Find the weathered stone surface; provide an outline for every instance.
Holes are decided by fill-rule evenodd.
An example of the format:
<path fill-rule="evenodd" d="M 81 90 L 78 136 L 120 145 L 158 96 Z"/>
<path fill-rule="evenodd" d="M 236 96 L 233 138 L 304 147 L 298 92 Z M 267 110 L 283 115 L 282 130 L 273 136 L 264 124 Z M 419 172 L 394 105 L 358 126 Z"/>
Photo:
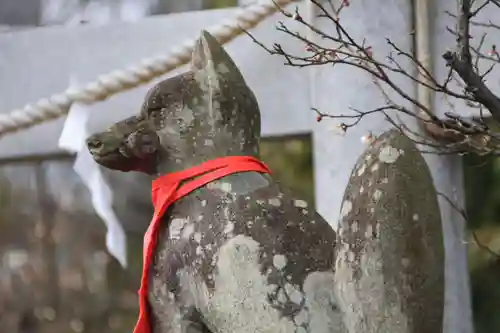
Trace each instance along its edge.
<path fill-rule="evenodd" d="M 161 219 L 161 226 L 150 279 L 149 300 L 155 333 L 269 333 L 344 333 L 334 292 L 335 231 L 308 203 L 295 197 L 267 175 L 254 172 L 240 172 L 214 181 L 176 201 Z M 216 40 L 204 31 L 194 50 L 190 71 L 158 83 L 147 94 L 140 115 L 118 122 L 106 131 L 94 135 L 86 142 L 96 161 L 109 169 L 141 172 L 162 175 L 224 156 L 258 156 L 261 123 L 259 106 L 254 95 L 237 66 Z M 159 140 L 142 140 L 152 132 Z"/>
<path fill-rule="evenodd" d="M 390 332 L 407 333 L 441 333 L 443 328 L 444 288 L 444 254 L 441 217 L 436 193 L 427 163 L 412 142 L 396 130 L 389 130 L 376 139 L 359 159 L 351 175 L 343 200 L 339 224 L 336 254 L 336 290 L 346 326 L 350 333 Z"/>

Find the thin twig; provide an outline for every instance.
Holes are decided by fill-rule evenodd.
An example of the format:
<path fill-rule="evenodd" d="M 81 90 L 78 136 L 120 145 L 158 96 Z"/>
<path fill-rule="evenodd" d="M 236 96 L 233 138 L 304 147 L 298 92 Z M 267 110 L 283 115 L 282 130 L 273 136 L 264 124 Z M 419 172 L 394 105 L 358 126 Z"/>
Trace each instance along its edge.
<path fill-rule="evenodd" d="M 356 125 L 367 116 L 379 113 L 390 123 L 418 143 L 435 149 L 437 153 L 447 153 L 461 154 L 474 153 L 479 155 L 490 154 L 494 155 L 500 152 L 500 135 L 489 128 L 484 121 L 484 110 L 488 110 L 496 121 L 500 122 L 500 99 L 485 85 L 484 78 L 492 72 L 496 63 L 500 63 L 500 59 L 494 45 L 488 55 L 483 52 L 487 34 L 482 34 L 478 44 L 474 46 L 470 45 L 470 26 L 482 24 L 486 27 L 500 30 L 500 26 L 490 22 L 474 22 L 470 20 L 488 7 L 488 3 L 496 7 L 500 0 L 488 0 L 476 6 L 469 0 L 459 0 L 459 15 L 455 15 L 457 22 L 457 30 L 447 29 L 452 33 L 457 35 L 457 50 L 446 52 L 443 56 L 450 68 L 443 82 L 438 81 L 431 71 L 414 56 L 413 52 L 404 50 L 388 38 L 385 39 L 390 48 L 389 54 L 384 57 L 375 53 L 367 40 L 354 38 L 340 20 L 341 12 L 349 8 L 349 1 L 339 0 L 336 6 L 333 0 L 323 1 L 311 0 L 312 4 L 317 7 L 317 18 L 331 22 L 333 29 L 324 30 L 303 19 L 297 7 L 294 11 L 280 9 L 281 14 L 288 19 L 294 20 L 318 37 L 313 40 L 297 31 L 292 31 L 284 21 L 277 23 L 276 30 L 304 44 L 304 52 L 291 53 L 278 43 L 267 46 L 258 40 L 249 32 L 244 31 L 254 42 L 271 55 L 282 57 L 286 66 L 301 68 L 315 66 L 345 66 L 357 69 L 370 75 L 373 83 L 385 101 L 383 105 L 364 111 L 350 106 L 347 113 L 332 114 L 313 108 L 319 120 L 326 118 L 341 120 L 339 127 L 345 131 Z M 455 111 L 454 101 L 463 101 L 467 106 L 479 109 L 480 117 L 472 122 L 460 114 L 448 112 L 444 120 L 437 117 L 433 111 L 413 97 L 413 92 L 405 91 L 395 77 L 397 76 L 442 95 L 450 111 Z M 415 117 L 425 130 L 424 136 L 412 132 L 399 118 L 398 114 Z M 414 109 L 391 100 L 392 93 L 416 108 Z M 416 76 L 414 71 L 406 69 L 402 61 L 408 62 L 416 67 L 421 76 Z M 491 60 L 490 65 L 480 74 L 480 60 Z M 389 116 L 388 111 L 396 111 L 396 117 Z M 454 88 L 450 88 L 451 81 L 457 84 Z"/>

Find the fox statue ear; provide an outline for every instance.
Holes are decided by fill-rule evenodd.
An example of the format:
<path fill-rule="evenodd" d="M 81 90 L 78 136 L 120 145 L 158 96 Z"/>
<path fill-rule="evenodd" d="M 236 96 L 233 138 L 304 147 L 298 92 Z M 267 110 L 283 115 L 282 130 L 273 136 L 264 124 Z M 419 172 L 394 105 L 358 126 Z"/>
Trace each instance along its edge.
<path fill-rule="evenodd" d="M 194 50 L 192 55 L 191 68 L 198 78 L 208 77 L 215 82 L 222 80 L 234 83 L 246 84 L 242 74 L 234 62 L 218 41 L 211 34 L 204 30 L 202 30 L 201 35 L 196 42 Z"/>

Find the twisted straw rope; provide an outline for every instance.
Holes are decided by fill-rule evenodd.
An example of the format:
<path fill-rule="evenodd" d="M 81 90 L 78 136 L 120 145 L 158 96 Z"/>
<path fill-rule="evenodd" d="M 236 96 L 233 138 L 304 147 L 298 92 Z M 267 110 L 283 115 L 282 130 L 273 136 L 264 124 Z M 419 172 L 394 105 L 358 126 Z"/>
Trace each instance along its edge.
<path fill-rule="evenodd" d="M 0 115 L 0 137 L 8 133 L 13 133 L 23 129 L 27 129 L 43 122 L 58 118 L 68 113 L 71 105 L 75 102 L 90 104 L 105 100 L 115 94 L 131 89 L 148 82 L 157 77 L 165 74 L 189 62 L 195 43 L 195 39 L 187 41 L 176 47 L 168 54 L 144 59 L 137 65 L 124 69 L 111 72 L 100 76 L 95 81 L 78 88 L 69 88 L 65 91 L 40 100 L 33 105 L 28 104 L 24 108 L 14 110 L 7 114 Z M 249 6 L 243 9 L 233 18 L 228 20 L 220 25 L 207 29 L 221 44 L 227 43 L 242 33 L 242 29 L 246 30 L 254 27 L 264 19 L 278 10 L 278 6 L 285 6 L 294 0 L 266 0 Z"/>

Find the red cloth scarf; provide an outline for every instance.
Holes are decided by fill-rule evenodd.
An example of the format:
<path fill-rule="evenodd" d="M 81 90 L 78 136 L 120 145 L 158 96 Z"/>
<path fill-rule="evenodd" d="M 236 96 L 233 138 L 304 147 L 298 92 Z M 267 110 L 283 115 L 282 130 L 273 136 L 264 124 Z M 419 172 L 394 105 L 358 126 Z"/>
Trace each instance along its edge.
<path fill-rule="evenodd" d="M 193 191 L 213 181 L 228 175 L 241 172 L 254 171 L 262 173 L 270 173 L 268 167 L 256 158 L 248 156 L 229 156 L 215 159 L 185 170 L 165 175 L 160 177 L 153 181 L 152 186 L 152 198 L 155 209 L 152 220 L 144 236 L 143 253 L 143 270 L 140 289 L 139 290 L 139 317 L 133 333 L 152 333 L 151 324 L 149 320 L 148 286 L 149 276 L 149 268 L 152 263 L 154 252 L 158 238 L 158 231 L 160 226 L 161 218 L 171 204 Z"/>

